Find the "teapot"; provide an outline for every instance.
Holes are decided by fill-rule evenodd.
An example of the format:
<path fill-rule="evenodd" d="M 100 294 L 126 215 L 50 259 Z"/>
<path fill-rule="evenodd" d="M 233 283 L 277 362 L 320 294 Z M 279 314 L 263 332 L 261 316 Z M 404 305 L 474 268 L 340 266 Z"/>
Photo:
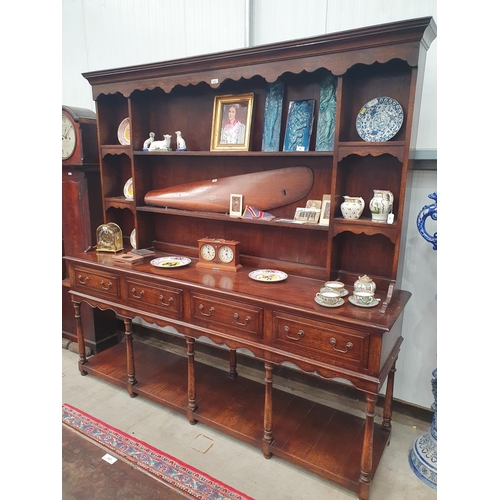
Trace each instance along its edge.
<path fill-rule="evenodd" d="M 375 292 L 376 288 L 376 285 L 370 277 L 366 275 L 364 275 L 357 278 L 359 279 L 354 283 L 354 291 L 364 291 Z"/>

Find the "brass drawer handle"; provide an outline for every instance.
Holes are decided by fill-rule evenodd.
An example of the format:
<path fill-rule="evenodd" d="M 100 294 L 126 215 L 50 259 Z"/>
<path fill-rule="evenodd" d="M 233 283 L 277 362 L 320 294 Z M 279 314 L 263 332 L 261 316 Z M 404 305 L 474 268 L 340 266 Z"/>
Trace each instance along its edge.
<path fill-rule="evenodd" d="M 244 323 L 238 321 L 239 317 L 238 313 L 234 313 L 233 317 L 235 321 L 236 324 L 242 326 L 248 326 L 246 325 L 250 322 L 251 318 L 250 316 L 246 316 L 244 320 Z"/>
<path fill-rule="evenodd" d="M 201 314 L 208 317 L 212 315 L 210 314 L 215 311 L 214 307 L 213 306 L 211 307 L 210 308 L 208 313 L 204 313 L 203 311 L 204 307 L 203 304 L 199 304 L 199 309 Z"/>
<path fill-rule="evenodd" d="M 337 341 L 335 338 L 332 338 L 331 337 L 330 342 L 332 345 L 334 351 L 341 353 L 347 353 L 348 351 L 349 350 L 353 348 L 353 343 L 351 342 L 347 342 L 344 350 L 338 349 L 333 346 L 335 346 Z"/>
<path fill-rule="evenodd" d="M 100 283 L 102 289 L 108 291 L 112 286 L 112 282 L 108 282 L 107 285 L 105 284 L 104 280 L 101 280 Z"/>
<path fill-rule="evenodd" d="M 164 296 L 160 294 L 159 299 L 162 305 L 164 305 L 168 307 L 173 301 L 173 297 L 169 297 L 169 298 L 167 302 L 164 302 Z"/>
<path fill-rule="evenodd" d="M 83 277 L 80 273 L 77 278 L 79 284 L 86 285 L 89 280 L 89 278 L 88 276 L 84 278 Z"/>
<path fill-rule="evenodd" d="M 284 329 L 287 338 L 292 340 L 297 341 L 301 339 L 299 338 L 304 336 L 304 332 L 303 330 L 299 330 L 297 333 L 297 337 L 293 337 L 289 335 L 290 331 L 289 327 L 285 325 Z"/>
<path fill-rule="evenodd" d="M 131 289 L 132 296 L 138 299 L 142 298 L 142 297 L 144 294 L 145 293 L 144 290 L 140 290 L 142 291 L 138 294 L 140 295 L 136 295 L 136 291 L 135 287 Z"/>

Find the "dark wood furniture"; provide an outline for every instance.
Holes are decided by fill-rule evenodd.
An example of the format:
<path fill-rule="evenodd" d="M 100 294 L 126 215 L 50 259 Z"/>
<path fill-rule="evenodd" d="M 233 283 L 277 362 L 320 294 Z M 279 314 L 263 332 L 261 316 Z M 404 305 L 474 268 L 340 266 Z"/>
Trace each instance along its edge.
<path fill-rule="evenodd" d="M 110 255 L 87 253 L 67 257 L 72 298 L 81 342 L 80 304 L 114 311 L 125 324 L 125 342 L 87 360 L 81 343 L 79 367 L 82 374 L 92 374 L 179 411 L 185 411 L 190 422 L 202 422 L 261 447 L 265 456 L 278 455 L 358 492 L 360 498 L 368 500 L 371 481 L 390 434 L 395 364 L 401 344 L 402 313 L 411 293 L 399 289 L 405 234 L 405 206 L 409 152 L 413 143 L 425 53 L 436 33 L 432 18 L 422 18 L 295 41 L 160 63 L 84 74 L 92 86 L 97 112 L 105 222 L 118 222 L 125 236 L 135 229 L 139 248 L 154 247 L 156 257 L 175 253 L 192 259 L 190 266 L 174 269 L 159 269 L 146 262 L 129 268 L 115 266 Z M 305 206 L 306 199 L 319 199 L 327 192 L 332 198 L 329 226 L 233 219 L 228 215 L 160 208 L 144 205 L 144 195 L 150 190 L 194 181 L 305 164 L 314 171 L 314 184 L 307 198 L 272 211 L 276 217 L 292 218 L 296 208 Z M 338 78 L 334 152 L 260 152 L 267 83 L 282 77 L 286 86 L 284 110 L 291 99 L 319 98 L 319 81 L 328 70 Z M 272 389 L 273 367 L 288 361 L 305 372 L 348 381 L 366 395 L 366 416 L 364 420 Z M 255 92 L 253 134 L 249 152 L 210 152 L 211 119 L 214 95 L 238 93 Z M 354 121 L 363 104 L 378 96 L 390 96 L 402 105 L 405 117 L 401 130 L 387 143 L 370 143 L 359 140 Z M 352 293 L 354 282 L 362 274 L 369 274 L 376 283 L 380 306 L 362 309 L 347 302 L 334 310 L 317 305 L 313 298 L 325 280 L 339 278 Z M 373 223 L 367 210 L 359 220 L 344 220 L 339 209 L 345 193 L 370 199 L 374 189 L 389 189 L 394 195 L 394 224 Z M 198 240 L 206 236 L 239 241 L 241 269 L 236 273 L 197 268 Z M 174 326 L 187 342 L 185 358 L 132 340 L 132 320 L 135 316 L 160 326 Z M 203 336 L 229 349 L 229 375 L 195 361 L 195 341 Z M 181 129 L 189 150 L 185 152 L 142 152 L 142 145 L 151 130 L 160 135 Z M 264 386 L 236 376 L 236 349 L 247 349 L 264 364 Z M 262 284 L 249 278 L 250 270 L 273 267 L 289 274 L 286 281 Z M 127 115 L 131 124 L 131 146 L 118 145 L 117 128 Z M 382 424 L 375 423 L 375 402 L 386 379 L 387 385 Z M 122 196 L 123 186 L 130 176 L 134 181 L 134 200 Z M 285 115 L 281 132 L 281 145 L 285 128 Z"/>
<path fill-rule="evenodd" d="M 62 160 L 62 247 L 63 255 L 74 255 L 92 248 L 96 243 L 95 229 L 103 222 L 102 202 L 97 135 L 96 115 L 92 110 L 62 105 L 62 113 L 67 115 L 74 125 L 76 133 L 76 143 L 75 150 L 69 158 Z M 102 311 L 83 304 L 81 311 L 85 343 L 95 354 L 117 343 L 116 322 L 114 315 L 109 311 Z M 63 260 L 62 277 L 62 337 L 77 343 L 77 336 L 74 317 L 74 310 L 68 290 L 70 286 L 65 264 Z"/>

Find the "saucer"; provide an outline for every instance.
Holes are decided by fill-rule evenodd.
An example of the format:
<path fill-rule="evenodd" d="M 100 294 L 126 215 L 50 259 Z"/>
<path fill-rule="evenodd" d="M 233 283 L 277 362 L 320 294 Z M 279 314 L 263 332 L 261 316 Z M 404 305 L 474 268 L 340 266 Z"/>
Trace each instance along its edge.
<path fill-rule="evenodd" d="M 329 307 L 333 308 L 341 306 L 344 302 L 344 300 L 342 299 L 338 300 L 340 301 L 333 305 L 326 304 L 322 302 L 316 297 L 314 299 L 316 303 L 324 307 Z"/>
<path fill-rule="evenodd" d="M 370 304 L 361 304 L 357 302 L 353 296 L 349 296 L 348 299 L 350 303 L 356 306 L 361 307 L 365 307 L 369 308 L 370 307 L 374 307 L 378 305 L 380 301 L 380 299 L 378 298 L 374 299 L 372 303 Z"/>
<path fill-rule="evenodd" d="M 335 289 L 324 286 L 323 286 L 320 291 L 336 291 Z M 341 297 L 347 296 L 349 292 L 345 289 L 344 288 L 342 292 L 339 292 Z"/>

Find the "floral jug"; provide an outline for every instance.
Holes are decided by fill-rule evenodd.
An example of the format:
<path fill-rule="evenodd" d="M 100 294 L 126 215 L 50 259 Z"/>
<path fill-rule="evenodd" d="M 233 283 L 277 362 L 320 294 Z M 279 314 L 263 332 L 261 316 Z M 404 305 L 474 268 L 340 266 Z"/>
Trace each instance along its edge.
<path fill-rule="evenodd" d="M 365 206 L 364 200 L 360 197 L 344 196 L 344 201 L 341 205 L 341 210 L 342 214 L 345 219 L 358 219 L 361 215 Z"/>
<path fill-rule="evenodd" d="M 388 216 L 392 211 L 394 198 L 392 192 L 385 190 L 380 190 L 374 189 L 374 197 L 370 200 L 369 206 L 372 216 L 372 221 L 377 222 L 387 222 Z"/>
<path fill-rule="evenodd" d="M 362 275 L 364 276 L 360 276 L 358 280 L 354 282 L 354 291 L 366 291 L 375 292 L 376 288 L 376 285 L 370 277 L 366 275 Z"/>

